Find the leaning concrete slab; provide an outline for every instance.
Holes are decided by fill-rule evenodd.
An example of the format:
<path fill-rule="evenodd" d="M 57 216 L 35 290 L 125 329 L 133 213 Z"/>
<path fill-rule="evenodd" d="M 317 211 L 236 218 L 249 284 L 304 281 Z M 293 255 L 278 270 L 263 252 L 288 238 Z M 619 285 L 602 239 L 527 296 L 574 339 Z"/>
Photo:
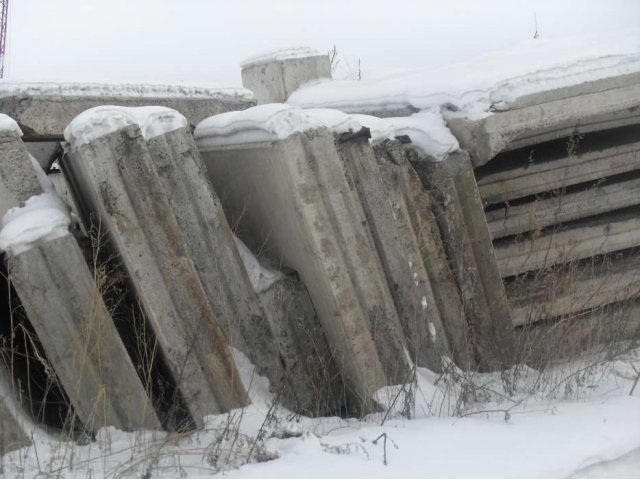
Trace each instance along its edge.
<path fill-rule="evenodd" d="M 95 221 L 101 222 L 124 266 L 156 338 L 160 354 L 170 370 L 178 392 L 182 397 L 193 422 L 199 427 L 205 415 L 223 412 L 246 404 L 247 398 L 229 352 L 227 343 L 214 310 L 205 292 L 178 222 L 174 215 L 157 170 L 136 120 L 116 111 L 99 112 L 91 111 L 70 125 L 67 134 L 71 142 L 62 164 L 63 172 L 69 179 L 87 229 Z M 116 118 L 125 123 L 114 131 L 86 128 L 94 122 L 112 125 Z"/>
<path fill-rule="evenodd" d="M 350 394 L 365 408 L 370 407 L 374 393 L 380 386 L 408 381 L 409 371 L 402 331 L 374 246 L 366 227 L 366 220 L 357 193 L 349 184 L 335 147 L 333 134 L 328 130 L 309 123 L 305 116 L 284 106 L 265 105 L 248 111 L 214 117 L 200 124 L 195 131 L 197 143 L 205 161 L 213 184 L 232 223 L 238 225 L 238 235 L 251 247 L 263 250 L 266 256 L 297 271 L 309 290 L 315 308 Z M 238 137 L 255 139 L 248 143 L 235 141 Z M 242 121 L 245 114 L 249 122 Z"/>
<path fill-rule="evenodd" d="M 293 48 L 266 53 L 247 59 L 241 64 L 243 86 L 253 92 L 259 104 L 274 103 L 283 103 L 293 91 L 302 85 L 314 80 L 331 78 L 331 68 L 328 55 L 308 48 Z"/>
<path fill-rule="evenodd" d="M 400 167 L 394 169 L 392 165 L 380 165 L 369 142 L 369 129 L 363 128 L 360 132 L 346 133 L 336 136 L 336 147 L 340 158 L 359 196 L 400 318 L 411 356 L 416 364 L 437 371 L 441 370 L 441 357 L 450 355 L 451 351 L 434 295 L 428 273 L 422 259 L 418 238 L 413 228 L 408 208 L 402 191 L 394 180 L 399 174 Z"/>
<path fill-rule="evenodd" d="M 63 132 L 67 125 L 78 115 L 85 110 L 102 105 L 140 106 L 151 105 L 165 106 L 179 111 L 194 125 L 209 116 L 228 111 L 245 109 L 256 104 L 251 93 L 242 89 L 215 89 L 194 87 L 159 85 L 110 84 L 46 83 L 4 83 L 0 87 L 0 111 L 15 119 L 23 130 L 25 141 L 63 140 Z"/>
<path fill-rule="evenodd" d="M 601 80 L 587 84 L 539 93 L 512 103 L 507 111 L 500 111 L 479 120 L 464 118 L 450 118 L 447 125 L 458 139 L 462 147 L 470 153 L 474 166 L 484 165 L 499 152 L 568 136 L 577 131 L 581 133 L 614 128 L 638 123 L 640 119 L 638 112 L 640 105 L 640 72 Z"/>
<path fill-rule="evenodd" d="M 9 275 L 49 359 L 83 425 L 93 431 L 108 424 L 126 430 L 161 427 L 151 402 L 122 343 L 77 243 L 68 230 L 69 219 L 67 210 L 56 196 L 51 185 L 40 186 L 44 172 L 38 173 L 19 137 L 12 133 L 0 135 L 0 166 L 3 190 L 12 192 L 13 209 L 3 213 L 3 227 L 0 233 L 0 248 L 7 250 Z M 20 178 L 20 183 L 5 183 L 12 177 Z"/>
<path fill-rule="evenodd" d="M 407 218 L 410 222 L 419 248 L 420 256 L 428 275 L 436 306 L 448 340 L 449 350 L 456 364 L 467 370 L 475 368 L 476 362 L 468 325 L 458 287 L 445 252 L 444 245 L 433 210 L 434 206 L 432 198 L 408 160 L 407 153 L 399 141 L 389 139 L 376 143 L 374 150 L 386 193 L 397 199 L 397 205 L 405 205 Z M 404 207 L 401 211 L 405 213 Z"/>
<path fill-rule="evenodd" d="M 458 152 L 439 162 L 434 162 L 412 149 L 408 149 L 409 159 L 426 188 L 435 194 L 434 207 L 445 245 L 445 249 L 454 269 L 466 314 L 472 330 L 473 341 L 477 350 L 477 359 L 481 368 L 496 369 L 510 365 L 513 360 L 513 330 L 508 302 L 496 260 L 480 197 L 469 158 L 464 152 Z"/>
<path fill-rule="evenodd" d="M 186 243 L 201 279 L 205 290 L 229 342 L 246 354 L 257 368 L 259 373 L 268 377 L 273 390 L 281 395 L 284 404 L 291 409 L 308 413 L 336 413 L 339 404 L 336 392 L 325 391 L 335 382 L 328 381 L 331 360 L 323 333 L 318 327 L 316 317 L 304 287 L 293 280 L 274 281 L 277 285 L 256 285 L 256 294 L 243 264 L 244 257 L 252 254 L 247 250 L 240 254 L 218 198 L 209 181 L 204 164 L 191 135 L 185 128 L 179 128 L 147 140 L 149 151 L 158 171 L 163 186 L 185 237 Z M 308 368 L 316 359 L 306 362 L 312 344 L 324 353 L 317 358 L 317 368 Z M 300 328 L 312 337 L 307 339 L 300 333 L 296 333 Z M 261 301 L 268 304 L 268 308 L 262 309 Z M 319 375 L 324 369 L 325 377 Z"/>

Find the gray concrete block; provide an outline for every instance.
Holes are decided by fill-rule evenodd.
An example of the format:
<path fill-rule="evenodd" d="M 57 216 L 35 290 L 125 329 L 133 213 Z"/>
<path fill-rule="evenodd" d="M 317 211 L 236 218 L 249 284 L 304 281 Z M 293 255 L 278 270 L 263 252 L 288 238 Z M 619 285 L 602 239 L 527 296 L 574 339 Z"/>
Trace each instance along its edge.
<path fill-rule="evenodd" d="M 32 248 L 18 253 L 8 252 L 7 261 L 10 278 L 35 329 L 49 359 L 83 425 L 93 431 L 108 424 L 127 430 L 143 428 L 159 428 L 160 424 L 145 390 L 122 343 L 77 243 L 70 233 L 52 240 L 45 238 L 37 241 Z M 14 203 L 14 207 L 21 205 L 30 197 L 44 193 L 26 149 L 18 137 L 5 137 L 0 145 L 2 189 L 13 193 L 12 197 L 2 199 Z"/>
<path fill-rule="evenodd" d="M 464 118 L 453 118 L 448 120 L 447 124 L 460 143 L 462 148 L 470 153 L 474 166 L 483 165 L 500 152 L 567 136 L 576 131 L 583 133 L 635 124 L 640 122 L 638 111 L 640 104 L 640 74 L 636 73 L 581 85 L 545 92 L 527 97 L 513 103 L 508 111 L 500 111 L 479 120 L 472 120 Z"/>
<path fill-rule="evenodd" d="M 205 415 L 224 412 L 246 404 L 247 398 L 229 351 L 228 345 L 216 314 L 205 292 L 179 224 L 173 212 L 155 165 L 138 126 L 131 125 L 69 150 L 61 166 L 74 192 L 86 229 L 94 221 L 99 221 L 122 260 L 149 323 L 157 339 L 159 352 L 171 371 L 176 387 L 184 399 L 188 412 L 197 426 Z"/>
<path fill-rule="evenodd" d="M 300 86 L 310 81 L 326 78 L 331 79 L 331 68 L 328 55 L 324 54 L 309 54 L 311 56 L 277 59 L 277 57 L 260 60 L 243 65 L 241 74 L 244 87 L 253 91 L 259 104 L 274 103 L 282 103 Z"/>
<path fill-rule="evenodd" d="M 356 191 L 348 182 L 336 150 L 332 133 L 325 129 L 292 134 L 284 140 L 223 147 L 202 147 L 201 151 L 214 187 L 232 224 L 238 224 L 237 234 L 252 248 L 262 251 L 276 263 L 297 271 L 307 287 L 326 336 L 349 392 L 366 408 L 370 407 L 374 392 L 381 386 L 408 381 L 409 370 L 401 327 L 373 244 L 366 226 L 366 219 Z"/>
<path fill-rule="evenodd" d="M 85 94 L 80 93 L 77 85 L 70 84 L 50 89 L 35 89 L 23 91 L 6 91 L 0 93 L 0 111 L 15 119 L 23 131 L 25 141 L 40 140 L 63 140 L 63 131 L 74 118 L 85 110 L 102 105 L 137 106 L 155 105 L 168 107 L 180 111 L 193 125 L 212 115 L 229 111 L 242 110 L 256 104 L 244 91 L 200 93 L 187 91 L 182 94 L 167 92 L 163 94 L 161 87 L 155 95 L 131 93 L 118 93 L 116 88 L 111 93 L 97 94 L 89 92 Z"/>

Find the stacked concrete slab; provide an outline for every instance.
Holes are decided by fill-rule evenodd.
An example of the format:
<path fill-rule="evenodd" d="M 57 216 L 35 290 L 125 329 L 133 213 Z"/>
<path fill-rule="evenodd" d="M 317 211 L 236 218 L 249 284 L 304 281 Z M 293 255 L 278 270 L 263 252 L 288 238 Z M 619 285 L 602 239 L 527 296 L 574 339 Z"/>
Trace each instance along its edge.
<path fill-rule="evenodd" d="M 309 123 L 307 116 L 300 111 L 277 105 L 267 105 L 244 112 L 224 114 L 207 120 L 196 127 L 196 139 L 215 189 L 219 194 L 226 213 L 241 239 L 277 263 L 297 271 L 308 290 L 354 408 L 370 408 L 375 391 L 382 386 L 408 381 L 410 370 L 403 332 L 359 195 L 336 148 L 334 134 L 318 124 Z"/>
<path fill-rule="evenodd" d="M 179 127 L 185 127 L 184 118 L 169 109 L 152 109 L 147 117 L 153 120 L 141 129 L 141 121 L 124 110 L 110 109 L 101 112 L 99 108 L 76 119 L 69 127 L 67 134 L 70 144 L 62 166 L 73 192 L 87 231 L 92 223 L 99 223 L 108 236 L 110 247 L 121 260 L 150 327 L 159 356 L 168 368 L 175 391 L 175 401 L 183 404 L 192 423 L 201 426 L 205 415 L 219 413 L 246 404 L 247 397 L 232 359 L 219 317 L 204 288 L 185 235 L 181 228 L 143 134 L 153 137 Z M 106 129 L 96 128 L 96 124 L 111 125 Z"/>
<path fill-rule="evenodd" d="M 283 403 L 294 410 L 314 414 L 336 412 L 340 402 L 335 369 L 325 340 L 305 289 L 296 276 L 275 275 L 271 281 L 253 287 L 241 258 L 253 255 L 246 249 L 239 253 L 219 200 L 208 179 L 204 165 L 191 134 L 184 128 L 179 128 L 147 140 L 147 145 L 174 213 L 184 235 L 186 244 L 203 285 L 204 289 L 229 342 L 247 354 L 260 373 L 268 377 L 273 390 L 279 394 Z M 261 269 L 256 259 L 248 259 L 248 268 Z"/>
<path fill-rule="evenodd" d="M 0 243 L 5 252 L 9 277 L 38 336 L 50 363 L 71 402 L 81 424 L 93 431 L 105 425 L 112 425 L 122 429 L 159 428 L 159 423 L 146 391 L 131 362 L 102 299 L 80 249 L 74 238 L 68 231 L 68 212 L 56 196 L 38 164 L 31 160 L 18 135 L 14 132 L 2 131 L 0 135 L 0 168 L 3 226 L 0 236 Z"/>
<path fill-rule="evenodd" d="M 624 312 L 633 312 L 640 294 L 634 268 L 640 243 L 640 214 L 638 198 L 640 167 L 638 141 L 639 73 L 634 73 L 540 93 L 518 99 L 492 115 L 480 120 L 459 119 L 449 120 L 449 126 L 471 155 L 500 271 L 504 278 L 515 325 L 524 326 L 540 322 L 538 329 L 525 328 L 524 332 L 538 344 L 554 342 L 551 333 L 598 331 L 595 337 L 610 338 L 615 330 L 622 339 L 640 336 L 640 329 Z M 605 317 L 618 320 L 608 322 L 605 329 L 594 327 Z M 565 345 L 570 345 L 569 336 L 564 334 Z M 585 342 L 573 342 L 584 346 Z"/>

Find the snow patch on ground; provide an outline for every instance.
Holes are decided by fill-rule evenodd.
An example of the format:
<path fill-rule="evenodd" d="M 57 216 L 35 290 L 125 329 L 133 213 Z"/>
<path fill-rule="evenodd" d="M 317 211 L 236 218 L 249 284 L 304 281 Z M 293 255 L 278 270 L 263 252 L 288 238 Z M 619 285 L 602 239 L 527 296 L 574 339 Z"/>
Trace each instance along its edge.
<path fill-rule="evenodd" d="M 20 138 L 23 134 L 16 121 L 12 119 L 12 118 L 5 114 L 0 114 L 0 131 L 10 131 L 16 133 Z"/>
<path fill-rule="evenodd" d="M 558 39 L 532 39 L 506 50 L 480 56 L 472 61 L 424 71 L 409 72 L 375 80 L 360 80 L 322 81 L 302 87 L 291 95 L 287 103 L 306 108 L 334 108 L 353 113 L 379 112 L 412 109 L 422 110 L 427 109 L 439 110 L 444 106 L 453 106 L 459 110 L 477 115 L 490 110 L 492 106 L 504 109 L 517 98 L 534 93 L 640 71 L 640 29 L 618 31 L 614 34 L 573 37 Z"/>
<path fill-rule="evenodd" d="M 139 125 L 143 136 L 147 140 L 164 134 L 174 130 L 188 126 L 188 120 L 178 112 L 170 108 L 157 106 L 133 107 L 109 106 L 99 106 L 87 110 L 75 117 L 63 132 L 66 140 L 72 147 L 76 147 L 116 131 L 128 125 Z"/>
<path fill-rule="evenodd" d="M 246 68 L 275 61 L 282 61 L 292 59 L 326 55 L 327 54 L 309 47 L 293 47 L 267 51 L 254 55 L 244 60 L 240 64 L 241 68 Z"/>
<path fill-rule="evenodd" d="M 254 291 L 258 293 L 266 290 L 274 283 L 283 277 L 283 274 L 279 271 L 262 264 L 259 260 L 243 242 L 234 235 L 235 243 Z"/>
<path fill-rule="evenodd" d="M 0 81 L 0 97 L 16 95 L 39 96 L 70 96 L 134 98 L 190 98 L 217 99 L 253 100 L 253 93 L 249 90 L 241 88 L 213 88 L 196 86 L 153 84 L 125 84 L 56 82 L 26 82 Z"/>
<path fill-rule="evenodd" d="M 415 382 L 381 389 L 377 398 L 388 410 L 359 419 L 330 417 L 312 418 L 296 415 L 277 404 L 276 396 L 269 391 L 269 382 L 259 375 L 243 353 L 233 350 L 238 371 L 252 401 L 250 406 L 206 418 L 204 430 L 187 434 L 144 431 L 129 433 L 106 427 L 98 432 L 95 441 L 80 446 L 36 430 L 33 445 L 3 456 L 4 474 L 9 477 L 57 476 L 64 477 L 200 477 L 221 476 L 233 478 L 346 477 L 468 477 L 479 478 L 637 475 L 637 452 L 640 447 L 640 391 L 629 394 L 640 369 L 640 349 L 634 349 L 607 361 L 597 354 L 539 371 L 521 365 L 503 373 L 485 374 L 462 372 L 444 358 L 444 372 L 439 374 L 417 367 Z"/>

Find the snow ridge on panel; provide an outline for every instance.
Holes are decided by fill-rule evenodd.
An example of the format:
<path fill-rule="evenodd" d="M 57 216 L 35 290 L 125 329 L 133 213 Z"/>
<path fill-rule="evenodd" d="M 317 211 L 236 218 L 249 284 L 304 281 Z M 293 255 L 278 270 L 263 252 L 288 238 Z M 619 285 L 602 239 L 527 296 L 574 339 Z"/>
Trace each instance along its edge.
<path fill-rule="evenodd" d="M 185 117 L 175 110 L 165 107 L 154 106 L 136 107 L 104 106 L 98 106 L 85 111 L 73 119 L 64 132 L 64 138 L 73 146 L 78 146 L 118 130 L 128 125 L 138 125 L 145 139 L 153 138 L 177 129 L 188 126 L 188 122 Z"/>

